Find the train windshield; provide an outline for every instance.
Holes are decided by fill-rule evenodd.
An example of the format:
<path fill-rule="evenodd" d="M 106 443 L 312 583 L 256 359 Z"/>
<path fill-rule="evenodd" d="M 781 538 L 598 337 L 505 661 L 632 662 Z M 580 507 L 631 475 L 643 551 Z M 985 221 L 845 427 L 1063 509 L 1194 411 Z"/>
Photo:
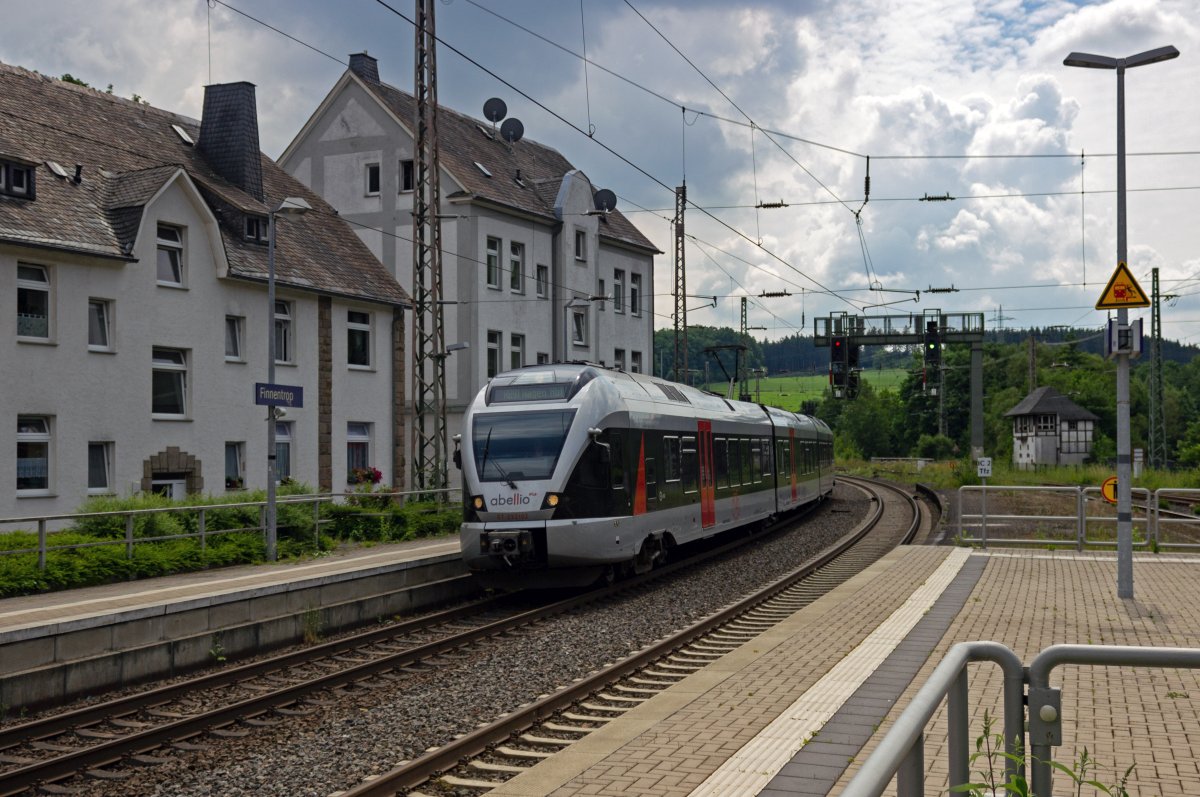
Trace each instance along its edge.
<path fill-rule="evenodd" d="M 552 475 L 576 411 L 572 409 L 513 413 L 500 413 L 475 416 L 472 443 L 477 475 L 484 482 L 548 479 Z"/>

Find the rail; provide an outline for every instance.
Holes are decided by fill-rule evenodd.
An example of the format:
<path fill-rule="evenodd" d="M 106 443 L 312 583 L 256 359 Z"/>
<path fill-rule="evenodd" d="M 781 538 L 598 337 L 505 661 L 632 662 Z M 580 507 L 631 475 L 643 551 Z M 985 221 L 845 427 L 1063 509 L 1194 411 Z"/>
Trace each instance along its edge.
<path fill-rule="evenodd" d="M 126 559 L 133 559 L 134 546 L 140 543 L 153 543 L 184 539 L 198 539 L 202 553 L 206 548 L 208 539 L 223 534 L 253 532 L 262 535 L 265 544 L 267 531 L 266 510 L 268 501 L 254 501 L 192 505 L 6 518 L 0 518 L 0 527 L 18 526 L 29 530 L 36 526 L 37 546 L 0 550 L 0 556 L 37 553 L 39 571 L 45 571 L 48 552 L 115 545 L 126 546 Z M 461 488 L 449 488 L 437 490 L 359 493 L 327 493 L 277 497 L 276 505 L 311 505 L 314 543 L 319 541 L 321 528 L 335 519 L 321 516 L 322 507 L 351 500 L 394 501 L 400 505 L 415 496 L 424 497 L 433 494 L 444 494 L 448 503 L 454 501 Z M 51 544 L 54 535 L 73 531 L 73 526 L 81 522 L 107 518 L 123 519 L 124 537 L 58 545 Z M 195 531 L 147 536 L 135 535 L 137 519 L 164 516 L 194 516 Z M 210 513 L 245 509 L 257 510 L 256 525 L 209 529 Z M 51 525 L 63 525 L 64 528 L 50 529 Z"/>
<path fill-rule="evenodd" d="M 1089 514 L 1088 505 L 1102 505 L 1100 487 L 1015 486 L 1009 485 L 965 485 L 958 489 L 959 525 L 959 541 L 969 544 L 978 544 L 985 548 L 991 545 L 1072 544 L 1079 550 L 1089 547 L 1098 548 L 1116 547 L 1115 534 L 1096 536 L 1091 532 L 1115 527 L 1117 521 L 1115 509 L 1109 514 Z M 1172 512 L 1163 508 L 1172 501 L 1200 502 L 1200 489 L 1162 488 L 1152 491 L 1145 488 L 1133 488 L 1131 492 L 1134 529 L 1134 548 L 1149 550 L 1200 550 L 1200 516 Z M 1071 504 L 1071 513 L 1045 513 L 1007 514 L 989 513 L 987 509 L 988 496 L 997 496 L 1005 493 L 1058 495 Z M 1022 537 L 995 537 L 988 528 L 1023 524 L 1035 524 L 1034 534 Z M 977 494 L 980 512 L 966 512 L 968 498 Z M 1181 530 L 1197 541 L 1176 540 L 1171 533 Z M 1060 537 L 1048 536 L 1046 526 L 1059 530 Z"/>

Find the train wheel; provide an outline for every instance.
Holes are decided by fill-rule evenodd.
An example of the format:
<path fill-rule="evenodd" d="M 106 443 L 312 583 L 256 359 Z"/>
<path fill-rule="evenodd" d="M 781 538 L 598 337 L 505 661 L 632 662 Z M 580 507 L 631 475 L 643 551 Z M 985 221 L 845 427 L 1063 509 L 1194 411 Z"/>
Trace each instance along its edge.
<path fill-rule="evenodd" d="M 649 536 L 644 541 L 634 561 L 634 572 L 638 574 L 647 573 L 666 559 L 661 538 L 654 536 Z"/>
<path fill-rule="evenodd" d="M 609 565 L 604 567 L 597 581 L 598 585 L 603 587 L 610 586 L 617 580 L 617 571 L 615 565 Z"/>

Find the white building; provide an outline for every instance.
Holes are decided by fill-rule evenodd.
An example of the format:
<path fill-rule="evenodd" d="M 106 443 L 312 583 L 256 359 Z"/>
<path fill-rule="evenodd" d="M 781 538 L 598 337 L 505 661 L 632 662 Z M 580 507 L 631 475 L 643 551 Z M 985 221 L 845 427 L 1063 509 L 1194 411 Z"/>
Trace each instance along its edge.
<path fill-rule="evenodd" d="M 467 342 L 470 347 L 447 358 L 448 429 L 457 433 L 463 409 L 494 373 L 528 364 L 585 359 L 637 372 L 651 371 L 655 248 L 619 211 L 596 213 L 594 195 L 599 188 L 556 151 L 525 138 L 510 144 L 493 132 L 493 125 L 441 107 L 438 120 L 442 195 L 443 285 L 445 343 Z M 412 207 L 415 101 L 412 95 L 380 81 L 376 58 L 356 53 L 349 67 L 280 158 L 279 165 L 321 195 L 347 219 L 383 264 L 407 290 L 412 286 Z M 586 301 L 587 297 L 603 295 L 611 299 Z"/>
<path fill-rule="evenodd" d="M 1021 470 L 1033 469 L 1040 465 L 1079 465 L 1087 461 L 1091 453 L 1096 415 L 1076 404 L 1053 387 L 1045 386 L 1033 391 L 1015 407 L 1006 412 L 1004 416 L 1013 418 L 1013 463 Z"/>
<path fill-rule="evenodd" d="M 259 152 L 254 85 L 239 83 L 207 87 L 202 122 L 9 66 L 0 65 L 0 331 L 0 374 L 0 518 L 72 512 L 89 496 L 154 490 L 179 495 L 267 484 L 267 407 L 255 405 L 255 382 L 267 382 L 268 334 L 277 338 L 275 383 L 303 388 L 303 404 L 277 423 L 279 473 L 324 490 L 344 490 L 353 465 L 371 465 L 382 470 L 386 484 L 404 482 L 402 396 L 404 291 L 330 207 Z M 276 218 L 276 303 L 267 308 L 268 214 L 283 198 L 304 197 L 313 209 L 300 218 Z"/>

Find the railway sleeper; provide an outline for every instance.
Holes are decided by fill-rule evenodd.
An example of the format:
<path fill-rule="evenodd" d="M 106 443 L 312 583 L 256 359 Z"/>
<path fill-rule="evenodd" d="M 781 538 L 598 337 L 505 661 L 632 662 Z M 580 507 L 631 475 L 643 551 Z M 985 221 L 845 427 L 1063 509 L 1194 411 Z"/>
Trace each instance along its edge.
<path fill-rule="evenodd" d="M 445 774 L 437 778 L 440 782 L 452 787 L 481 789 L 490 790 L 496 787 L 501 781 L 492 781 L 460 777 L 449 774 Z"/>
<path fill-rule="evenodd" d="M 489 762 L 476 759 L 466 763 L 468 768 L 481 770 L 486 772 L 508 774 L 517 774 L 525 772 L 529 767 L 526 767 Z"/>
<path fill-rule="evenodd" d="M 529 744 L 551 747 L 565 747 L 573 744 L 575 740 L 541 736 L 528 733 L 520 735 L 519 739 Z"/>
<path fill-rule="evenodd" d="M 496 748 L 495 752 L 503 756 L 516 759 L 533 760 L 542 760 L 553 757 L 554 753 L 547 752 L 539 750 L 526 750 L 505 746 L 500 746 Z"/>
<path fill-rule="evenodd" d="M 600 724 L 604 724 L 610 722 L 613 717 L 605 717 L 580 714 L 572 712 L 564 712 L 560 715 L 565 719 L 580 722 L 592 722 Z"/>
<path fill-rule="evenodd" d="M 570 725 L 548 721 L 542 724 L 542 727 L 548 730 L 564 733 L 587 735 L 597 728 L 575 725 Z"/>

